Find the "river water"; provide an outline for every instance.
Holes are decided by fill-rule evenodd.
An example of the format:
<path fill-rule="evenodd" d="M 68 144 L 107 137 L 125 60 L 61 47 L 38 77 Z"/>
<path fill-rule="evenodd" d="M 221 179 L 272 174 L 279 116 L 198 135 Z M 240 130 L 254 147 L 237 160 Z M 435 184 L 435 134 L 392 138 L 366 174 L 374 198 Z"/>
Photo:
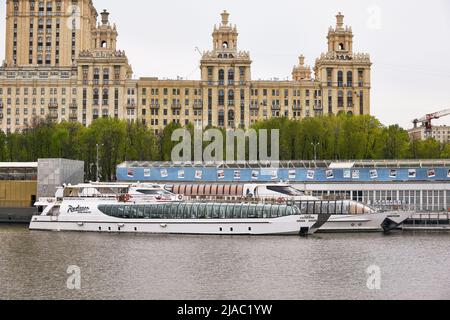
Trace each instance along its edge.
<path fill-rule="evenodd" d="M 12 226 L 0 225 L 0 299 L 180 299 L 184 300 L 235 299 L 289 299 L 450 299 L 450 233 L 429 233 L 395 232 L 389 235 L 377 234 L 317 234 L 308 238 L 288 237 L 174 236 L 120 234 L 66 233 L 29 231 L 26 226 Z M 80 289 L 70 290 L 75 282 L 73 276 L 79 275 Z M 74 275 L 66 273 L 70 265 L 78 268 Z M 369 267 L 376 272 L 371 277 L 367 272 Z"/>

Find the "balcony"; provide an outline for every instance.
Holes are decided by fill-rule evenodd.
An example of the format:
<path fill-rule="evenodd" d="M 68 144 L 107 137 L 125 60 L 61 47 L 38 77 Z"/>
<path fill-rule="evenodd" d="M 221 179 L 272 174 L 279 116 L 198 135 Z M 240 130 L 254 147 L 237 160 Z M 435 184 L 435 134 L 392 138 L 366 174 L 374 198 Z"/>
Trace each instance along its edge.
<path fill-rule="evenodd" d="M 171 107 L 173 109 L 181 109 L 182 105 L 181 107 L 181 104 L 177 103 L 178 104 L 172 104 Z"/>
<path fill-rule="evenodd" d="M 49 103 L 48 106 L 49 109 L 58 109 L 59 106 L 58 103 Z"/>
<path fill-rule="evenodd" d="M 250 106 L 250 110 L 259 110 L 259 106 L 256 104 L 251 104 Z"/>
<path fill-rule="evenodd" d="M 58 113 L 54 112 L 50 112 L 48 115 L 51 120 L 58 120 Z"/>
<path fill-rule="evenodd" d="M 280 105 L 273 105 L 271 106 L 272 110 L 281 110 L 281 109 Z"/>
<path fill-rule="evenodd" d="M 159 109 L 160 108 L 160 104 L 158 103 L 159 104 L 154 103 L 152 104 L 150 104 L 150 109 Z"/>
<path fill-rule="evenodd" d="M 77 109 L 78 108 L 78 104 L 76 102 L 74 103 L 70 103 L 69 105 L 69 109 Z"/>
<path fill-rule="evenodd" d="M 69 119 L 72 120 L 77 120 L 78 118 L 78 114 L 74 112 L 70 112 L 69 115 Z"/>
<path fill-rule="evenodd" d="M 203 104 L 193 104 L 193 109 L 198 109 L 196 110 L 201 109 L 199 110 L 203 109 Z"/>
<path fill-rule="evenodd" d="M 323 110 L 323 109 L 322 105 L 314 105 L 313 108 L 314 110 L 319 111 Z"/>
<path fill-rule="evenodd" d="M 301 111 L 302 109 L 301 105 L 293 105 L 292 109 L 296 111 Z"/>
<path fill-rule="evenodd" d="M 136 104 L 134 103 L 127 103 L 126 106 L 127 109 L 136 109 Z"/>

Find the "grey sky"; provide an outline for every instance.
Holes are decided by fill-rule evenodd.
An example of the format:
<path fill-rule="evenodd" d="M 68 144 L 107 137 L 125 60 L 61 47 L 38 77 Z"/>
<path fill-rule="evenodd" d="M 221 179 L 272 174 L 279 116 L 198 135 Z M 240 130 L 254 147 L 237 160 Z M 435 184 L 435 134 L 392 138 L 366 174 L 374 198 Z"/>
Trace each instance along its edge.
<path fill-rule="evenodd" d="M 230 22 L 237 25 L 240 34 L 238 46 L 240 50 L 250 51 L 253 62 L 252 69 L 252 79 L 285 78 L 289 76 L 298 56 L 303 53 L 308 64 L 313 66 L 315 58 L 326 50 L 326 36 L 329 26 L 335 25 L 335 15 L 340 10 L 345 16 L 345 23 L 353 27 L 354 37 L 354 51 L 370 53 L 373 62 L 372 81 L 372 114 L 386 124 L 398 123 L 404 127 L 409 127 L 412 119 L 450 106 L 450 0 L 402 1 L 380 0 L 365 1 L 357 0 L 332 0 L 310 1 L 280 0 L 274 1 L 264 0 L 254 1 L 232 0 L 173 0 L 157 1 L 127 0 L 93 0 L 98 12 L 105 8 L 110 11 L 112 22 L 116 23 L 119 31 L 118 48 L 126 51 L 135 73 L 135 77 L 148 76 L 175 78 L 179 76 L 198 80 L 200 55 L 195 50 L 196 45 L 201 51 L 210 49 L 213 25 L 220 22 L 220 12 L 225 9 L 231 13 Z M 0 51 L 4 57 L 4 31 L 1 32 Z M 0 3 L 0 11 L 4 16 L 6 0 Z M 450 117 L 435 122 L 450 125 Z M 4 30 L 4 17 L 0 23 L 1 30 Z"/>

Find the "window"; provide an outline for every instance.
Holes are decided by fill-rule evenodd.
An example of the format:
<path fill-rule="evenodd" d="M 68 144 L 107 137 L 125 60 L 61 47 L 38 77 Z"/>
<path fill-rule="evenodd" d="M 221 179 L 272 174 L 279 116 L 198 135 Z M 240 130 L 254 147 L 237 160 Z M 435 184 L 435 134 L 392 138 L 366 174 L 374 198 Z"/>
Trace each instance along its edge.
<path fill-rule="evenodd" d="M 219 76 L 218 81 L 219 79 L 219 85 L 224 85 L 224 83 L 225 71 L 222 69 L 220 69 L 219 72 Z"/>
<path fill-rule="evenodd" d="M 353 95 L 352 91 L 348 91 L 347 94 L 347 106 L 350 108 L 354 107 L 353 106 Z"/>
<path fill-rule="evenodd" d="M 225 97 L 224 90 L 219 90 L 218 102 L 219 106 L 224 106 L 225 102 Z"/>
<path fill-rule="evenodd" d="M 234 106 L 234 101 L 235 95 L 234 97 L 234 92 L 233 90 L 229 90 L 228 93 L 228 106 Z"/>
<path fill-rule="evenodd" d="M 347 87 L 353 87 L 353 75 L 352 71 L 348 71 L 347 74 Z"/>
<path fill-rule="evenodd" d="M 339 90 L 338 93 L 338 107 L 344 107 L 344 95 L 342 90 Z"/>
<path fill-rule="evenodd" d="M 98 105 L 99 103 L 99 91 L 98 89 L 94 89 L 93 92 L 93 105 Z"/>
<path fill-rule="evenodd" d="M 233 69 L 229 69 L 228 74 L 228 84 L 230 85 L 234 85 L 234 71 Z"/>
<path fill-rule="evenodd" d="M 343 73 L 342 71 L 338 71 L 338 87 L 343 87 Z"/>

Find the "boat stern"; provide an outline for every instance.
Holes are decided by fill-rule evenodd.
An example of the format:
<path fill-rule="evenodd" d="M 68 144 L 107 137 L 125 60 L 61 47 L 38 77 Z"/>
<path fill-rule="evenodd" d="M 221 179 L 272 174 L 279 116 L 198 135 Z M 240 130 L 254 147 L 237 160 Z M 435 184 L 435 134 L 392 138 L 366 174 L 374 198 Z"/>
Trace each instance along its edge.
<path fill-rule="evenodd" d="M 386 217 L 381 225 L 385 233 L 396 229 L 400 227 L 403 223 L 405 221 L 410 218 L 413 214 L 413 212 L 405 211 L 398 211 L 394 212 L 390 212 L 386 213 Z"/>

